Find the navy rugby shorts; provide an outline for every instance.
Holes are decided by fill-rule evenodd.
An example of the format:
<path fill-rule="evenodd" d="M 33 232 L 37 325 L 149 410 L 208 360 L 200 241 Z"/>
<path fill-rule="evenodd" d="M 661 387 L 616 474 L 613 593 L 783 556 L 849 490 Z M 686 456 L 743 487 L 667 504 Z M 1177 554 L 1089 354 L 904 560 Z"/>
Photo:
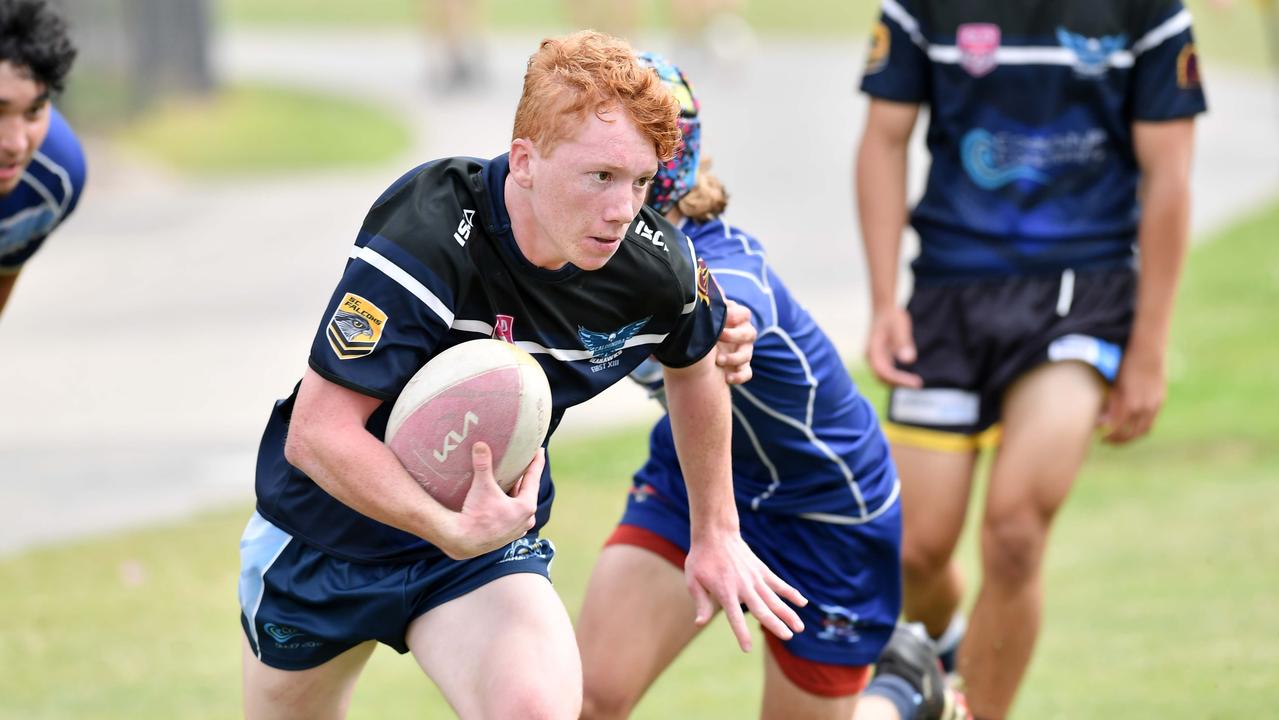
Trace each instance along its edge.
<path fill-rule="evenodd" d="M 818 695 L 837 697 L 859 693 L 869 678 L 867 666 L 874 663 L 893 631 L 901 604 L 900 543 L 901 535 L 900 504 L 894 500 L 869 522 L 854 525 L 834 524 L 785 515 L 739 510 L 742 537 L 765 565 L 807 598 L 809 605 L 796 609 L 804 623 L 805 631 L 784 642 L 765 632 L 767 643 L 784 674 L 799 687 Z M 682 474 L 673 455 L 668 458 L 653 456 L 635 476 L 623 516 L 606 545 L 625 544 L 649 549 L 682 570 L 690 542 L 688 502 Z"/>
<path fill-rule="evenodd" d="M 894 442 L 943 449 L 965 449 L 988 445 L 999 420 L 1003 393 L 1018 377 L 1045 362 L 1080 361 L 1094 368 L 1105 381 L 1113 383 L 1131 327 L 1135 302 L 1136 274 L 1128 267 L 1098 271 L 1027 276 L 916 287 L 906 308 L 912 321 L 918 361 L 899 367 L 922 376 L 923 389 L 895 388 L 890 392 L 885 433 Z"/>
<path fill-rule="evenodd" d="M 253 651 L 266 665 L 287 671 L 313 668 L 370 639 L 377 640 L 404 654 L 409 651 L 404 639 L 410 622 L 435 607 L 459 597 L 504 575 L 533 572 L 549 578 L 549 567 L 554 556 L 553 543 L 532 533 L 496 550 L 465 561 L 441 560 L 394 563 L 357 563 L 333 557 L 290 536 L 255 512 L 242 536 L 239 593 L 242 627 Z"/>

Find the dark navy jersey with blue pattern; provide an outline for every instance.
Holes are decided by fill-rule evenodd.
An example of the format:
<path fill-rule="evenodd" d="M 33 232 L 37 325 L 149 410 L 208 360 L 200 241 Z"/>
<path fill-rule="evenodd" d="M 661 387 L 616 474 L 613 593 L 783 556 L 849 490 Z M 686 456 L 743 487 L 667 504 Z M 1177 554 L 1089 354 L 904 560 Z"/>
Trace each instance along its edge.
<path fill-rule="evenodd" d="M 1186 118 L 1206 110 L 1188 12 L 1178 0 L 1089 0 L 1004 3 L 993 0 L 885 0 L 861 87 L 871 97 L 930 106 L 927 142 L 932 162 L 925 193 L 910 217 L 922 244 L 913 266 L 918 280 L 924 282 L 1117 265 L 1131 262 L 1139 217 L 1137 190 L 1139 172 L 1133 146 L 1132 123 Z"/>
<path fill-rule="evenodd" d="M 33 157 L 14 190 L 0 198 L 0 274 L 17 271 L 41 246 L 46 238 L 76 208 L 85 180 L 86 168 L 84 155 L 79 141 L 67 123 L 57 110 L 50 107 L 49 128 L 45 139 Z"/>
<path fill-rule="evenodd" d="M 687 238 L 647 207 L 640 212 L 615 254 L 602 269 L 587 272 L 570 265 L 555 271 L 537 268 L 522 255 L 512 234 L 502 192 L 508 171 L 506 155 L 490 160 L 451 158 L 424 164 L 398 180 L 374 203 L 358 235 L 344 273 L 325 312 L 310 352 L 309 366 L 325 379 L 384 401 L 368 420 L 367 430 L 382 439 L 391 407 L 409 378 L 436 353 L 461 342 L 486 337 L 506 339 L 533 354 L 548 376 L 553 398 L 552 433 L 566 409 L 591 398 L 625 376 L 652 353 L 672 368 L 691 365 L 713 348 L 724 321 L 725 305 L 706 272 L 700 272 Z M 259 453 L 257 476 L 258 511 L 275 525 L 332 554 L 354 560 L 385 561 L 444 556 L 426 541 L 361 515 L 333 498 L 284 459 L 283 446 L 296 392 L 278 404 L 269 420 Z M 542 482 L 537 527 L 546 523 L 554 492 L 547 470 Z"/>
<path fill-rule="evenodd" d="M 856 388 L 831 341 L 773 271 L 758 240 L 716 218 L 707 222 L 685 222 L 681 229 L 692 238 L 697 254 L 706 262 L 725 296 L 750 309 L 758 334 L 751 363 L 753 376 L 746 384 L 732 387 L 733 417 L 732 461 L 735 494 L 740 509 L 803 516 L 825 521 L 851 524 L 870 520 L 896 500 L 897 478 L 874 409 Z M 661 421 L 652 432 L 670 435 L 670 424 Z M 653 447 L 673 448 L 670 441 L 654 442 Z"/>

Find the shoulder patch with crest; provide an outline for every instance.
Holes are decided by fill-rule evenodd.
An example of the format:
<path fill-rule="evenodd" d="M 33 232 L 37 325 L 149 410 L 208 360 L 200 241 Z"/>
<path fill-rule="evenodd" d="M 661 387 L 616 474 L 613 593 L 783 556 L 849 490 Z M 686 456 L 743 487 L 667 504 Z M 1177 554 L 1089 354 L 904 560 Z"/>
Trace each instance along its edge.
<path fill-rule="evenodd" d="M 1182 47 L 1177 59 L 1177 79 L 1178 87 L 1184 90 L 1200 88 L 1201 83 L 1198 56 L 1194 44 L 1189 42 Z"/>
<path fill-rule="evenodd" d="M 702 258 L 697 258 L 697 296 L 700 301 L 708 305 L 710 304 L 710 286 L 712 282 L 715 282 L 710 270 Z"/>
<path fill-rule="evenodd" d="M 326 334 L 329 342 L 337 357 L 342 360 L 354 359 L 371 354 L 379 342 L 388 318 L 385 312 L 363 297 L 347 292 L 337 307 L 326 328 Z"/>
<path fill-rule="evenodd" d="M 866 75 L 877 73 L 885 67 L 891 51 L 891 33 L 887 25 L 882 21 L 873 29 L 865 70 Z"/>

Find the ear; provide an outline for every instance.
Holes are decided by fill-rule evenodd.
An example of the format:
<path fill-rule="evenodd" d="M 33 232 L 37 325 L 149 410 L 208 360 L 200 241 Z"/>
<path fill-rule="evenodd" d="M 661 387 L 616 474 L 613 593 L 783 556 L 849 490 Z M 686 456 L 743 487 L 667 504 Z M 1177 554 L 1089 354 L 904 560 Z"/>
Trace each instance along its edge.
<path fill-rule="evenodd" d="M 532 187 L 533 181 L 533 169 L 539 158 L 536 148 L 530 140 L 523 138 L 518 138 L 512 141 L 509 156 L 509 162 L 510 176 L 521 188 L 528 189 Z"/>

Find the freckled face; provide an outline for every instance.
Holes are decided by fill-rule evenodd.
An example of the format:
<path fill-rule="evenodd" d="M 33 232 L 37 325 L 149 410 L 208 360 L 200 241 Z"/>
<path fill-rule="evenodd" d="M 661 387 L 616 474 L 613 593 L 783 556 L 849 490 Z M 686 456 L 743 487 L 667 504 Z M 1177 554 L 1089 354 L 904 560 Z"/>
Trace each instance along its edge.
<path fill-rule="evenodd" d="M 534 220 L 534 236 L 524 249 L 530 260 L 539 266 L 554 269 L 570 263 L 584 270 L 596 270 L 604 266 L 617 250 L 628 227 L 642 207 L 658 165 L 655 147 L 623 110 L 614 110 L 604 113 L 586 115 L 575 135 L 556 144 L 548 155 L 533 149 L 530 153 L 530 175 L 532 179 L 530 203 Z"/>
<path fill-rule="evenodd" d="M 24 171 L 47 134 L 50 118 L 48 90 L 24 72 L 6 61 L 0 63 L 0 195 L 8 194 L 16 188 Z"/>

